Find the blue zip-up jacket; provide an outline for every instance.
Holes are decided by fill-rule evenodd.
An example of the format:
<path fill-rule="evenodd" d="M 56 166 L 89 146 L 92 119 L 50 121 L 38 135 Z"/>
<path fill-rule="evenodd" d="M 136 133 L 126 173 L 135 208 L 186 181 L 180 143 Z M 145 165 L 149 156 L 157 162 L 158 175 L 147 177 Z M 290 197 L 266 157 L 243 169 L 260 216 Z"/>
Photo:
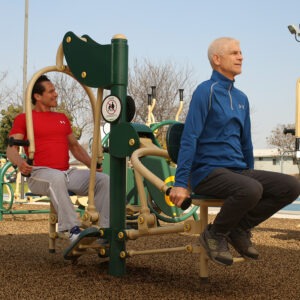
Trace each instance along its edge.
<path fill-rule="evenodd" d="M 182 135 L 175 180 L 175 186 L 187 188 L 190 181 L 192 190 L 215 168 L 229 168 L 234 170 L 253 169 L 254 165 L 249 106 L 248 97 L 242 92 L 234 87 L 234 81 L 227 78 L 218 72 L 214 70 L 210 79 L 200 84 L 194 91 L 185 123 L 184 130 Z"/>

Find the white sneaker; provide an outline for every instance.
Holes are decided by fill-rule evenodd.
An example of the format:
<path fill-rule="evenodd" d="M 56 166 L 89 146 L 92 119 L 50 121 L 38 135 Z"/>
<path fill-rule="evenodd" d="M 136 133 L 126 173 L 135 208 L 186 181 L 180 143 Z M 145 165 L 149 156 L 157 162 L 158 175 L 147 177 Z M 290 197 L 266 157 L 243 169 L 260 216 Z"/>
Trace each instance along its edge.
<path fill-rule="evenodd" d="M 70 241 L 73 243 L 77 240 L 81 232 L 80 228 L 78 226 L 74 226 L 70 231 L 69 236 Z"/>

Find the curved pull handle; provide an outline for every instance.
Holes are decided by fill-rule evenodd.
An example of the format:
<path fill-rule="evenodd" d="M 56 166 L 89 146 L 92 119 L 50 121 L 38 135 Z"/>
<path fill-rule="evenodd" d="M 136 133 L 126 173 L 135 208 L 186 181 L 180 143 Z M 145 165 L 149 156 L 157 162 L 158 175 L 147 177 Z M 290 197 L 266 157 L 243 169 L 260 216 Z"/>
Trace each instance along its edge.
<path fill-rule="evenodd" d="M 33 164 L 33 159 L 27 158 L 27 161 L 26 161 L 28 164 L 32 166 Z M 21 173 L 22 176 L 25 177 L 29 177 L 32 175 L 30 174 L 25 174 Z"/>
<path fill-rule="evenodd" d="M 11 136 L 8 140 L 8 144 L 10 147 L 15 146 L 29 146 L 29 144 L 30 144 L 28 140 L 23 140 L 15 139 L 12 137 Z M 27 158 L 27 162 L 29 165 L 33 165 L 33 159 Z M 30 174 L 25 174 L 21 173 L 22 176 L 25 177 L 29 177 L 32 175 Z"/>
<path fill-rule="evenodd" d="M 182 203 L 180 208 L 183 210 L 185 210 L 189 208 L 192 203 L 192 201 L 191 197 L 189 197 L 185 199 Z M 170 192 L 172 188 L 173 187 L 169 187 L 166 191 L 167 192 L 165 192 L 168 197 L 170 193 Z"/>

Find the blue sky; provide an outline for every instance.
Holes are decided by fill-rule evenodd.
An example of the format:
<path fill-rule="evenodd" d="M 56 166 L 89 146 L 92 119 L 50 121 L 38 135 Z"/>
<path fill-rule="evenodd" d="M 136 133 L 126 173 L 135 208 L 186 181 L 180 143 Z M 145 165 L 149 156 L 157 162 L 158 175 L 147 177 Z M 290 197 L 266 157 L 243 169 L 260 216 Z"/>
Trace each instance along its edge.
<path fill-rule="evenodd" d="M 38 70 L 49 65 L 54 65 L 57 48 L 66 32 L 71 31 L 78 35 L 87 34 L 101 44 L 109 44 L 113 35 L 117 33 L 124 33 L 128 39 L 129 49 L 129 65 L 135 58 L 140 59 L 146 58 L 154 62 L 171 61 L 179 65 L 189 64 L 194 69 L 194 77 L 199 83 L 211 76 L 211 69 L 207 59 L 207 47 L 212 40 L 221 36 L 231 36 L 240 40 L 244 58 L 243 73 L 236 78 L 236 86 L 247 94 L 252 108 L 252 125 L 254 148 L 263 148 L 267 146 L 265 140 L 277 124 L 295 123 L 295 93 L 296 81 L 300 76 L 300 46 L 286 28 L 290 24 L 300 25 L 300 0 L 265 0 L 231 1 L 217 0 L 213 1 L 191 0 L 154 0 L 150 1 L 136 0 L 112 0 L 108 1 L 94 0 L 29 0 L 28 59 L 28 79 Z M 8 71 L 8 82 L 22 84 L 24 19 L 25 0 L 0 0 L 0 72 Z"/>

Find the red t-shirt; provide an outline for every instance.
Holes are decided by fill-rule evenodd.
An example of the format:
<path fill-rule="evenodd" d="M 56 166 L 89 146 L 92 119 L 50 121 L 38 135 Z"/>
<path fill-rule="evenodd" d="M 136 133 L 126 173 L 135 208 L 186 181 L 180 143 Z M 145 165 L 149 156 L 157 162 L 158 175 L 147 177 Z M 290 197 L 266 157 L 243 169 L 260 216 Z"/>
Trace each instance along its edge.
<path fill-rule="evenodd" d="M 60 170 L 67 170 L 69 167 L 69 156 L 68 135 L 72 133 L 71 124 L 65 114 L 54 112 L 40 112 L 32 111 L 34 134 L 35 147 L 34 160 L 34 166 L 44 166 Z M 13 126 L 10 132 L 10 135 L 15 134 L 24 134 L 24 140 L 27 140 L 26 123 L 26 118 L 24 113 L 17 115 L 14 121 Z M 28 155 L 28 148 L 25 147 L 26 154 Z"/>

